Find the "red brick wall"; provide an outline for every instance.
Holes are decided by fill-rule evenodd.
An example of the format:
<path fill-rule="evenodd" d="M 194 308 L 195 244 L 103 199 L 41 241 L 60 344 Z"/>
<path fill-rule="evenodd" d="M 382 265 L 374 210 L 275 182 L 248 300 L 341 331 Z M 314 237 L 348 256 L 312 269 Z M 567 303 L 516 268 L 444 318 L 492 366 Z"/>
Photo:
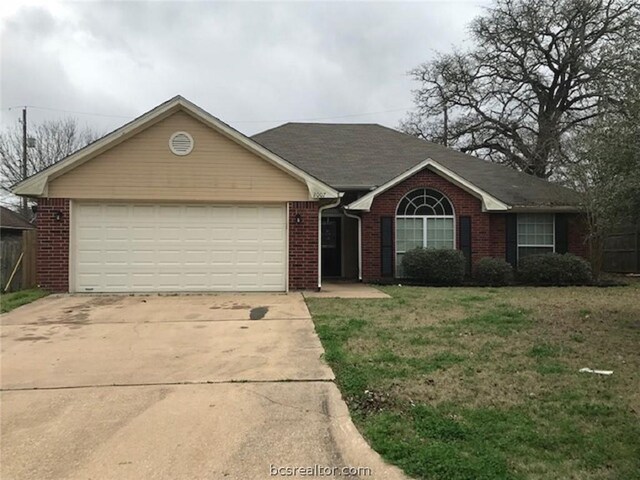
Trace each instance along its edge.
<path fill-rule="evenodd" d="M 318 202 L 289 202 L 289 288 L 293 290 L 300 289 L 317 289 L 318 285 Z M 300 215 L 301 223 L 296 223 L 296 215 Z"/>
<path fill-rule="evenodd" d="M 492 244 L 490 214 L 482 212 L 480 200 L 436 174 L 425 169 L 380 195 L 374 199 L 370 212 L 363 213 L 362 218 L 363 240 L 363 279 L 368 280 L 380 279 L 381 275 L 380 224 L 380 217 L 389 216 L 394 218 L 394 224 L 397 205 L 404 195 L 417 188 L 430 188 L 440 191 L 449 198 L 453 205 L 456 218 L 456 231 L 459 236 L 459 224 L 458 220 L 460 216 L 470 216 L 472 227 L 472 263 L 483 257 L 493 255 Z M 457 237 L 455 246 L 459 247 L 460 241 Z"/>
<path fill-rule="evenodd" d="M 53 292 L 69 292 L 69 244 L 70 218 L 69 199 L 63 198 L 39 198 L 38 202 L 36 222 L 37 220 L 37 281 L 41 288 Z M 54 217 L 57 211 L 62 213 L 61 221 L 56 221 Z"/>
<path fill-rule="evenodd" d="M 37 261 L 38 283 L 42 288 L 52 292 L 69 292 L 69 240 L 70 222 L 69 199 L 59 198 L 40 198 L 38 202 L 37 224 L 38 228 L 38 242 Z M 289 207 L 289 289 L 317 289 L 318 260 L 318 202 L 290 202 Z M 56 211 L 63 212 L 60 223 L 53 218 Z M 298 213 L 303 221 L 298 225 L 295 220 Z"/>

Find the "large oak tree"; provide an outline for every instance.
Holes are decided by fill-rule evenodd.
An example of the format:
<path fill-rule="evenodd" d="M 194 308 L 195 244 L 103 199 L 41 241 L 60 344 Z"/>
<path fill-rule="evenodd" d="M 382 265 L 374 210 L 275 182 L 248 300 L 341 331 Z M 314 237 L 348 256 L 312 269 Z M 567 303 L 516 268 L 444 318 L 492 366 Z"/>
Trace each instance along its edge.
<path fill-rule="evenodd" d="M 634 0 L 496 0 L 493 5 L 471 23 L 470 32 L 474 46 L 470 50 L 441 55 L 415 69 L 411 74 L 421 85 L 415 92 L 416 109 L 400 124 L 403 130 L 429 140 L 446 144 L 487 159 L 508 164 L 524 172 L 544 178 L 564 173 L 573 159 L 565 150 L 565 142 L 596 118 L 621 105 L 621 88 L 639 67 L 640 51 L 640 6 Z"/>

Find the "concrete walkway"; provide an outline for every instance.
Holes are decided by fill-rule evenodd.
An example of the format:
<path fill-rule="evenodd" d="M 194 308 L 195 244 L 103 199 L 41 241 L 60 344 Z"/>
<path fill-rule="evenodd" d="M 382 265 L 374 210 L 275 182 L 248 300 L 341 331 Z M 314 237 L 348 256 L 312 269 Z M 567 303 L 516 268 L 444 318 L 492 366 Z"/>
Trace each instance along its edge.
<path fill-rule="evenodd" d="M 357 282 L 331 282 L 323 281 L 322 287 L 321 291 L 306 291 L 302 294 L 307 298 L 340 298 L 363 299 L 390 298 L 390 296 L 373 286 Z"/>
<path fill-rule="evenodd" d="M 371 450 L 354 427 L 327 365 L 321 359 L 323 351 L 301 295 L 230 295 L 130 296 L 51 296 L 1 316 L 2 329 L 0 478 L 5 479 L 220 479 L 246 479 L 277 478 L 270 474 L 284 468 L 364 468 L 358 478 L 404 478 L 396 468 L 388 466 Z"/>

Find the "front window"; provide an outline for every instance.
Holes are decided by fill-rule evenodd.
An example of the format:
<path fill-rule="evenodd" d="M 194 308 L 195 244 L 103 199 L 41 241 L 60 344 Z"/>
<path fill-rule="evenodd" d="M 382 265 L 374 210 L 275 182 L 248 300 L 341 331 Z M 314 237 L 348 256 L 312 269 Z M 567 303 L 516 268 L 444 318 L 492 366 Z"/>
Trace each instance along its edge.
<path fill-rule="evenodd" d="M 523 258 L 529 255 L 549 253 L 554 252 L 555 224 L 553 214 L 518 214 L 517 221 L 518 259 Z"/>
<path fill-rule="evenodd" d="M 407 194 L 399 203 L 396 214 L 396 273 L 398 277 L 402 277 L 402 258 L 405 252 L 418 247 L 431 248 L 455 248 L 454 211 L 451 202 L 440 192 L 430 189 L 418 189 Z"/>

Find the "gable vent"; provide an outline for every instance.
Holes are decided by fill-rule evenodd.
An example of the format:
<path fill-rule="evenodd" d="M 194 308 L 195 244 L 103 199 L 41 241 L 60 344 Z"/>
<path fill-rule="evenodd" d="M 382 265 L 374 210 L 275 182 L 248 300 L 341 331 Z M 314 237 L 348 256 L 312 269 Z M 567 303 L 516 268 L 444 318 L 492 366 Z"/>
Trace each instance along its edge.
<path fill-rule="evenodd" d="M 193 138 L 188 133 L 184 132 L 176 132 L 170 137 L 169 144 L 170 148 L 173 153 L 181 156 L 189 154 L 193 150 L 194 144 Z"/>

